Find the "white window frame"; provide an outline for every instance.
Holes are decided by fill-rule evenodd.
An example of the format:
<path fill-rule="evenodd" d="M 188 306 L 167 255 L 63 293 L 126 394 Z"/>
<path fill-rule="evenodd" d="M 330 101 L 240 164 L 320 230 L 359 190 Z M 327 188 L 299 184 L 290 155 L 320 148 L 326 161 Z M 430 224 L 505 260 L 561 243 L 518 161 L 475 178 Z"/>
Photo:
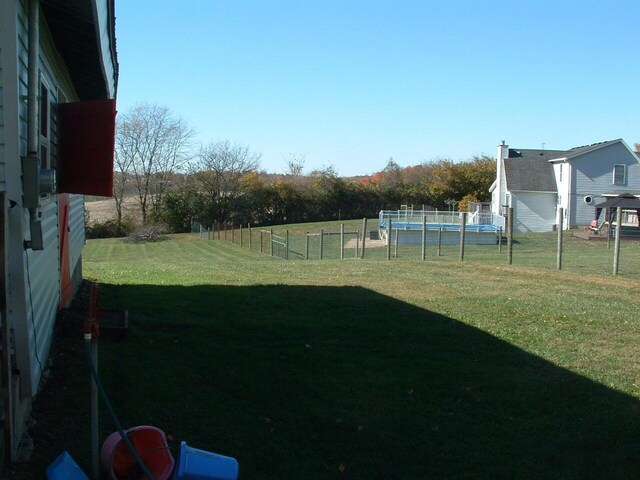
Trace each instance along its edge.
<path fill-rule="evenodd" d="M 613 166 L 612 179 L 612 184 L 615 185 L 626 185 L 627 179 L 627 165 L 625 164 L 616 164 Z M 616 170 L 618 167 L 622 167 L 622 181 L 620 182 L 616 182 Z"/>

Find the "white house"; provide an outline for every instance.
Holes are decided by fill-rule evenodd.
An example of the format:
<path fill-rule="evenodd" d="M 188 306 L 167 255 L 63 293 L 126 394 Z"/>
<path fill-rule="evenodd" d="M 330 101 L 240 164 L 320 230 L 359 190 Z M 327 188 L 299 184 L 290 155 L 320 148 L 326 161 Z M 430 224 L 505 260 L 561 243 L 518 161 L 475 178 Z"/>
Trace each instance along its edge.
<path fill-rule="evenodd" d="M 0 5 L 0 224 L 2 231 L 0 243 L 0 303 L 3 434 L 0 440 L 6 440 L 7 458 L 13 459 L 24 429 L 24 421 L 31 408 L 31 400 L 38 391 L 49 354 L 57 310 L 69 302 L 81 279 L 81 255 L 84 242 L 84 199 L 79 193 L 109 195 L 113 164 L 113 140 L 115 125 L 115 99 L 118 67 L 115 48 L 113 0 L 1 0 Z"/>
<path fill-rule="evenodd" d="M 554 230 L 558 223 L 558 206 L 564 209 L 564 227 L 569 228 L 589 224 L 594 218 L 594 205 L 608 198 L 627 192 L 640 193 L 640 159 L 621 138 L 566 150 L 522 149 L 511 148 L 503 142 L 498 148 L 496 179 L 490 188 L 492 195 L 492 213 L 504 213 L 505 207 L 514 207 L 514 229 L 521 232 L 541 232 Z"/>

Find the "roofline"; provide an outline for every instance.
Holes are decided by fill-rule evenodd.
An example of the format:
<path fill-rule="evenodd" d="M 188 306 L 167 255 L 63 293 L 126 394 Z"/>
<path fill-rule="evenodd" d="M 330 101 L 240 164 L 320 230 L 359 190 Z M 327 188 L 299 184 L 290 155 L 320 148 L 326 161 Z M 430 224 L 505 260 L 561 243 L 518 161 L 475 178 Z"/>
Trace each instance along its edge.
<path fill-rule="evenodd" d="M 633 154 L 640 163 L 640 161 L 639 154 L 630 148 L 627 144 L 623 139 L 619 139 L 619 140 L 628 151 Z"/>
<path fill-rule="evenodd" d="M 105 89 L 108 98 L 116 98 L 118 78 L 118 65 L 115 44 L 115 13 L 113 0 L 92 0 L 92 9 L 96 38 L 96 43 L 100 56 L 100 65 L 105 85 Z M 104 27 L 108 38 L 103 38 L 102 31 Z M 106 18 L 103 14 L 102 6 L 106 7 Z"/>
<path fill-rule="evenodd" d="M 565 162 L 567 161 L 567 157 L 561 157 L 557 158 L 548 160 L 549 163 L 556 163 Z"/>
<path fill-rule="evenodd" d="M 621 193 L 604 193 L 600 195 L 604 197 L 617 197 L 621 195 Z M 631 195 L 636 196 L 634 197 L 640 198 L 640 194 L 631 193 Z M 623 193 L 627 193 L 629 192 L 625 192 Z"/>
<path fill-rule="evenodd" d="M 590 153 L 609 146 L 619 142 L 623 143 L 626 147 L 626 148 L 630 150 L 628 146 L 624 142 L 622 138 L 618 138 L 613 140 L 601 142 L 601 144 L 596 144 L 589 146 L 585 146 L 585 148 L 592 147 L 587 151 L 575 154 L 576 155 L 567 155 L 567 159 L 572 158 L 576 158 L 585 154 Z M 580 148 L 582 147 L 577 147 Z"/>
<path fill-rule="evenodd" d="M 556 194 L 558 193 L 557 189 L 556 191 L 550 191 L 530 190 L 521 190 L 511 189 L 507 189 L 508 192 L 513 192 L 532 193 L 547 193 Z"/>

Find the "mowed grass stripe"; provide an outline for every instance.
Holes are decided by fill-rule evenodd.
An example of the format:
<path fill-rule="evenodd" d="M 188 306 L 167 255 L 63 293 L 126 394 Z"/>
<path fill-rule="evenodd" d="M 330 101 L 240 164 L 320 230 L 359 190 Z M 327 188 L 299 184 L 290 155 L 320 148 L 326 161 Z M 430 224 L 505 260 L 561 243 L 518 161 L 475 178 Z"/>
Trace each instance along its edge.
<path fill-rule="evenodd" d="M 177 284 L 274 284 L 336 286 L 344 285 L 361 286 L 429 310 L 448 315 L 484 329 L 534 353 L 543 354 L 553 360 L 553 350 L 545 349 L 544 345 L 552 340 L 557 328 L 568 322 L 566 339 L 573 347 L 589 338 L 598 340 L 609 335 L 626 335 L 632 339 L 638 335 L 634 332 L 619 333 L 621 326 L 633 322 L 640 305 L 637 295 L 638 283 L 632 280 L 545 270 L 528 267 L 484 265 L 476 261 L 462 264 L 458 262 L 409 262 L 401 264 L 382 261 L 284 261 L 244 250 L 224 242 L 170 240 L 155 251 L 170 250 L 161 262 L 138 262 L 134 268 L 128 264 L 122 272 L 101 270 L 97 276 L 107 281 L 118 278 L 139 283 L 137 271 L 142 273 L 144 283 Z M 85 271 L 91 277 L 91 264 L 87 263 Z M 634 393 L 637 387 L 628 385 Z M 511 328 L 510 321 L 518 328 Z"/>

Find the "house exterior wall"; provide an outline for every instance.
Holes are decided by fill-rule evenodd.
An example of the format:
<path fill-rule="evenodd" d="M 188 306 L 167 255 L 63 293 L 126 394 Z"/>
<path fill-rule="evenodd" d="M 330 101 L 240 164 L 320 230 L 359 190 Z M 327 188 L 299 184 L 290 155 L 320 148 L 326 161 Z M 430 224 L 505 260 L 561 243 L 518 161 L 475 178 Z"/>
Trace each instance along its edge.
<path fill-rule="evenodd" d="M 55 318 L 60 296 L 60 273 L 58 197 L 54 194 L 41 198 L 40 205 L 44 249 L 40 251 L 25 250 L 22 243 L 31 237 L 28 212 L 22 205 L 21 159 L 27 155 L 27 103 L 21 99 L 26 97 L 28 92 L 28 13 L 26 1 L 12 1 L 15 38 L 15 77 L 10 79 L 14 82 L 13 109 L 17 114 L 13 119 L 12 133 L 16 136 L 11 139 L 13 155 L 7 158 L 6 181 L 12 186 L 13 194 L 9 197 L 19 202 L 9 214 L 10 252 L 8 263 L 9 277 L 8 294 L 12 307 L 12 316 L 9 320 L 14 331 L 16 355 L 16 367 L 20 372 L 20 395 L 30 397 L 36 395 L 42 374 L 42 363 L 46 361 L 51 343 Z M 38 63 L 39 79 L 48 86 L 50 105 L 49 154 L 52 167 L 57 163 L 57 129 L 55 110 L 60 95 L 71 101 L 76 98 L 68 73 L 53 44 L 42 14 L 40 20 L 40 43 Z M 80 257 L 82 244 L 76 239 L 70 250 L 72 258 L 77 262 Z M 84 220 L 75 216 L 69 230 L 78 230 L 84 227 Z M 73 272 L 75 265 L 70 265 Z"/>
<path fill-rule="evenodd" d="M 564 215 L 562 220 L 564 229 L 569 229 L 569 224 L 567 221 L 569 210 L 571 197 L 570 193 L 571 189 L 572 165 L 566 162 L 560 162 L 553 164 L 554 174 L 556 181 L 558 193 L 557 196 L 557 207 L 563 208 Z M 558 215 L 556 215 L 555 224 L 557 225 L 559 221 Z M 556 214 L 560 213 L 559 212 L 558 208 L 556 208 Z"/>
<path fill-rule="evenodd" d="M 491 209 L 492 213 L 500 215 L 502 214 L 502 205 L 506 205 L 506 178 L 504 174 L 504 162 L 500 157 L 497 161 L 498 168 L 497 169 L 496 185 L 492 193 L 491 204 Z"/>
<path fill-rule="evenodd" d="M 25 247 L 24 242 L 31 239 L 29 211 L 23 205 L 22 159 L 27 155 L 27 103 L 25 99 L 28 92 L 28 0 L 0 0 L 0 191 L 6 192 L 3 208 L 5 245 L 4 254 L 0 260 L 6 272 L 6 291 L 7 315 L 0 320 L 9 330 L 15 356 L 10 358 L 6 372 L 12 372 L 10 387 L 1 393 L 9 398 L 8 411 L 4 411 L 5 424 L 10 436 L 11 455 L 13 459 L 23 432 L 32 397 L 37 393 L 52 341 L 54 323 L 61 296 L 60 210 L 62 195 L 52 194 L 40 198 L 40 218 L 42 229 L 44 250 L 36 251 Z M 44 14 L 41 9 L 39 31 L 38 76 L 47 85 L 49 102 L 49 126 L 47 138 L 37 138 L 48 146 L 51 168 L 57 165 L 57 103 L 79 101 L 66 65 L 60 56 L 48 28 Z M 69 195 L 68 224 L 69 270 L 74 291 L 81 281 L 81 254 L 84 243 L 84 198 L 80 195 Z M 94 0 L 94 8 L 100 10 L 101 23 L 97 27 L 97 39 L 104 50 L 113 48 L 109 35 L 109 12 L 107 0 Z M 115 55 L 108 51 L 106 57 L 101 59 L 110 77 L 105 80 L 106 90 L 112 95 L 115 91 L 116 70 Z"/>
<path fill-rule="evenodd" d="M 53 335 L 53 329 L 56 315 L 59 296 L 59 247 L 57 231 L 57 202 L 53 198 L 42 206 L 42 224 L 44 249 L 40 251 L 34 251 L 30 249 L 25 250 L 27 282 L 26 290 L 27 312 L 27 335 L 30 354 L 31 383 L 30 388 L 31 395 L 35 395 L 42 374 L 41 370 L 48 357 Z"/>
<path fill-rule="evenodd" d="M 570 199 L 570 225 L 574 227 L 582 225 L 588 225 L 594 218 L 595 212 L 594 205 L 605 200 L 603 194 L 616 193 L 620 194 L 631 190 L 635 191 L 640 190 L 640 162 L 622 141 L 568 160 L 571 166 L 571 180 L 573 184 L 573 194 Z M 616 164 L 626 164 L 626 183 L 622 185 L 613 185 L 613 169 Z M 593 198 L 593 203 L 589 205 L 584 202 L 585 195 Z"/>
<path fill-rule="evenodd" d="M 70 244 L 70 254 L 71 266 L 72 272 L 77 263 L 81 261 L 81 254 L 85 241 L 85 222 L 84 215 L 85 211 L 84 196 L 80 195 L 71 195 L 70 200 L 69 226 Z"/>
<path fill-rule="evenodd" d="M 514 208 L 514 230 L 521 232 L 547 232 L 552 230 L 553 226 L 556 222 L 556 212 L 557 196 L 555 193 L 539 192 L 524 192 L 512 191 L 511 194 L 512 207 Z"/>
<path fill-rule="evenodd" d="M 503 144 L 498 146 L 496 162 L 496 185 L 492 193 L 491 208 L 492 213 L 502 215 L 502 205 L 506 205 L 506 192 L 507 194 L 506 177 L 504 167 L 504 158 L 507 158 L 509 149 L 508 145 Z"/>

